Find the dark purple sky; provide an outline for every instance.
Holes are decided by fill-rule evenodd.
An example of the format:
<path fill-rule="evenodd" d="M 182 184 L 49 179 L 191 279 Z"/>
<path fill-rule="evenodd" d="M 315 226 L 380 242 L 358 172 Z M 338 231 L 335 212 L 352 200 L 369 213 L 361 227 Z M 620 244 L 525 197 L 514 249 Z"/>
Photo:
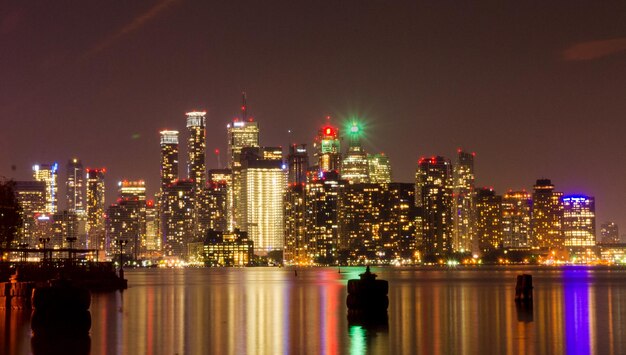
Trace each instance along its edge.
<path fill-rule="evenodd" d="M 530 189 L 537 178 L 548 177 L 564 193 L 584 193 L 596 196 L 598 223 L 614 219 L 626 232 L 626 165 L 624 137 L 626 133 L 626 2 L 596 1 L 485 1 L 472 5 L 456 1 L 276 1 L 4 1 L 0 10 L 0 175 L 28 180 L 34 162 L 60 161 L 64 170 L 67 159 L 77 155 L 87 167 L 107 166 L 108 198 L 114 198 L 116 180 L 145 178 L 152 193 L 158 188 L 159 160 L 158 131 L 164 128 L 185 130 L 184 112 L 195 109 L 208 110 L 208 151 L 219 148 L 226 152 L 226 123 L 237 113 L 242 89 L 248 92 L 250 111 L 260 124 L 262 145 L 285 145 L 290 141 L 310 143 L 325 115 L 331 114 L 337 124 L 350 115 L 359 115 L 368 125 L 366 150 L 390 155 L 395 180 L 412 182 L 417 159 L 424 154 L 452 157 L 459 145 L 476 152 L 477 185 L 492 186 L 500 193 L 508 189 Z M 208 154 L 208 167 L 217 165 L 213 155 Z"/>

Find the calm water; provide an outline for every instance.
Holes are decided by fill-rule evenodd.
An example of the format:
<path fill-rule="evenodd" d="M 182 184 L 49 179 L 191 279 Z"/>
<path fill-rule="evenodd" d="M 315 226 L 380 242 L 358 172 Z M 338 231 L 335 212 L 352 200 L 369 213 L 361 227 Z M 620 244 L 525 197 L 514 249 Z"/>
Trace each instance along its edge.
<path fill-rule="evenodd" d="M 346 315 L 346 281 L 357 276 L 364 268 L 342 268 L 342 274 L 331 268 L 300 269 L 296 278 L 292 268 L 247 268 L 243 269 L 168 269 L 130 270 L 126 272 L 130 288 L 122 293 L 94 294 L 91 310 L 93 322 L 90 339 L 86 340 L 92 354 L 351 354 L 377 353 L 466 354 L 561 354 L 626 354 L 626 270 L 573 268 L 553 269 L 426 269 L 372 268 L 390 283 L 389 323 L 372 326 L 349 324 Z M 4 328 L 0 333 L 0 351 L 9 354 L 28 354 L 40 348 L 53 350 L 53 345 L 40 347 L 31 344 L 29 315 L 14 312 L 8 317 L 1 313 Z M 524 271 L 532 274 L 535 288 L 533 309 L 518 309 L 513 301 L 516 275 Z M 84 341 L 76 348 L 85 349 Z"/>

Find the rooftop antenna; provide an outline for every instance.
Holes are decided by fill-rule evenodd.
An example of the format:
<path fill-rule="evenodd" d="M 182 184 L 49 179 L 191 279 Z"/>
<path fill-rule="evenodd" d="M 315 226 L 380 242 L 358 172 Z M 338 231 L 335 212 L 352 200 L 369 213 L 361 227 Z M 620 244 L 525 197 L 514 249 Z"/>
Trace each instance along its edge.
<path fill-rule="evenodd" d="M 247 102 L 246 93 L 244 90 L 242 93 L 242 104 L 241 109 L 242 119 L 243 121 L 247 121 Z"/>
<path fill-rule="evenodd" d="M 220 150 L 216 148 L 214 151 L 215 154 L 217 159 L 218 169 L 222 169 L 220 155 Z"/>

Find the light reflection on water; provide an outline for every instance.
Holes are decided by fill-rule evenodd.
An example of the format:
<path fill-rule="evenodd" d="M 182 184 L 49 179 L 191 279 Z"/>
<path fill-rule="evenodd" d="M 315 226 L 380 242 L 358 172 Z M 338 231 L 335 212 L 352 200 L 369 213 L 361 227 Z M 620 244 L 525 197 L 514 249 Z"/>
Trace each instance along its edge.
<path fill-rule="evenodd" d="M 342 268 L 342 274 L 331 268 L 300 269 L 296 278 L 293 269 L 249 268 L 245 269 L 172 269 L 126 270 L 131 288 L 122 293 L 94 294 L 92 305 L 91 354 L 194 354 L 212 353 L 229 354 L 301 354 L 357 354 L 376 353 L 467 354 L 486 353 L 509 354 L 554 353 L 582 354 L 591 353 L 626 353 L 626 270 L 574 268 L 554 269 L 422 269 L 374 268 L 375 273 L 390 282 L 390 303 L 388 324 L 368 324 L 349 322 L 346 316 L 346 280 L 357 277 L 362 268 Z M 3 326 L 0 332 L 0 353 L 27 354 L 32 350 L 28 313 L 0 311 Z M 533 275 L 535 301 L 531 308 L 518 306 L 513 302 L 516 275 L 524 271 Z"/>

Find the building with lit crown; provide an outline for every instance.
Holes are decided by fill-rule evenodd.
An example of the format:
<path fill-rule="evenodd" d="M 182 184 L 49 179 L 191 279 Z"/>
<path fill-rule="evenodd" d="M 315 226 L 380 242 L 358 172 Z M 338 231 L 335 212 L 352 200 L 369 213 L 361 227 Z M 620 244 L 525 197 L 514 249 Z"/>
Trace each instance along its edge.
<path fill-rule="evenodd" d="M 452 217 L 453 205 L 452 174 L 450 160 L 437 156 L 429 158 L 421 158 L 418 162 L 418 167 L 416 172 L 415 199 L 416 206 L 421 210 L 422 218 L 422 241 L 421 248 L 425 256 L 433 258 L 448 255 L 452 250 L 453 221 Z"/>
<path fill-rule="evenodd" d="M 160 184 L 161 191 L 169 185 L 179 178 L 178 172 L 179 158 L 179 144 L 178 131 L 168 130 L 160 131 L 161 162 L 160 167 L 160 176 L 161 186 Z"/>
<path fill-rule="evenodd" d="M 33 166 L 33 177 L 35 181 L 43 181 L 46 185 L 46 213 L 53 214 L 57 212 L 58 208 L 58 163 L 49 164 L 37 164 Z"/>
<path fill-rule="evenodd" d="M 341 163 L 341 173 L 342 179 L 349 181 L 351 183 L 370 183 L 369 170 L 369 163 L 367 154 L 363 148 L 361 142 L 362 129 L 357 122 L 352 122 L 347 132 L 348 144 L 348 149 L 346 154 Z"/>
<path fill-rule="evenodd" d="M 84 174 L 84 170 L 81 160 L 74 158 L 68 161 L 66 172 L 67 172 L 66 188 L 66 196 L 67 210 L 81 214 L 85 212 L 85 204 L 84 197 L 85 191 Z"/>
<path fill-rule="evenodd" d="M 541 248 L 558 249 L 563 248 L 564 244 L 563 235 L 563 193 L 554 191 L 554 186 L 549 179 L 539 179 L 534 186 L 533 199 L 533 205 L 531 217 L 532 235 L 532 241 L 531 246 L 535 248 Z"/>
<path fill-rule="evenodd" d="M 315 139 L 314 144 L 315 156 L 317 160 L 319 175 L 329 172 L 340 172 L 341 158 L 339 131 L 337 128 L 327 124 L 320 129 Z"/>
<path fill-rule="evenodd" d="M 198 189 L 202 188 L 206 181 L 206 168 L 205 164 L 206 140 L 206 112 L 202 111 L 203 112 L 196 111 L 186 113 L 186 124 L 189 134 L 187 150 L 188 149 L 187 173 L 188 179 L 192 180 L 196 185 Z"/>
<path fill-rule="evenodd" d="M 457 161 L 453 168 L 454 200 L 454 209 L 453 220 L 454 224 L 453 245 L 453 250 L 459 252 L 471 252 L 477 249 L 476 240 L 474 230 L 476 213 L 474 203 L 475 199 L 474 182 L 475 178 L 474 167 L 474 161 L 475 153 L 469 153 L 458 148 Z"/>
<path fill-rule="evenodd" d="M 476 214 L 475 221 L 475 231 L 478 242 L 479 250 L 483 252 L 487 252 L 501 248 L 502 244 L 502 197 L 496 194 L 494 190 L 489 188 L 482 188 L 477 191 L 475 199 L 475 208 Z"/>
<path fill-rule="evenodd" d="M 595 198 L 583 195 L 567 195 L 562 198 L 563 204 L 563 227 L 564 245 L 567 247 L 588 247 L 596 245 L 595 204 Z"/>
<path fill-rule="evenodd" d="M 530 239 L 531 233 L 531 221 L 532 199 L 531 194 L 524 190 L 520 191 L 511 191 L 504 194 L 502 201 L 502 232 L 503 246 L 507 248 L 528 248 L 532 245 Z"/>

